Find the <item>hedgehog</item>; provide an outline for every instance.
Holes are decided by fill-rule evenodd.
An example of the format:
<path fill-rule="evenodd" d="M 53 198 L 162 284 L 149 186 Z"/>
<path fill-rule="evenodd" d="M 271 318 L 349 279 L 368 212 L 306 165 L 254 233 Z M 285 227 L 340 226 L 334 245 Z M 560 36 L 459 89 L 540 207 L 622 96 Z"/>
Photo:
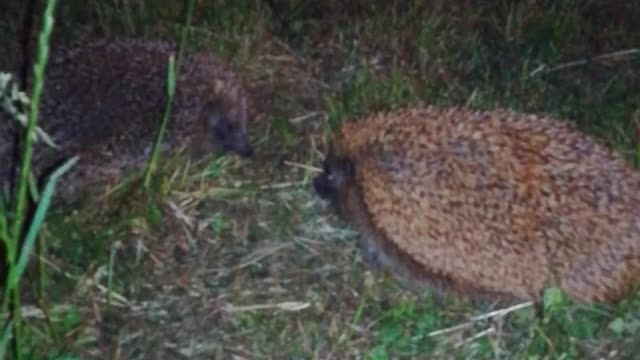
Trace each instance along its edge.
<path fill-rule="evenodd" d="M 39 141 L 34 151 L 33 166 L 36 176 L 43 177 L 59 164 L 74 155 L 80 155 L 80 160 L 61 181 L 56 196 L 61 201 L 72 200 L 89 185 L 115 179 L 126 171 L 139 167 L 150 155 L 166 107 L 168 66 L 169 56 L 178 52 L 173 43 L 161 40 L 147 40 L 130 38 L 108 39 L 104 38 L 52 47 L 46 71 L 39 116 L 39 125 L 58 147 L 53 148 Z M 250 158 L 252 154 L 247 128 L 249 117 L 248 97 L 242 82 L 230 64 L 207 51 L 197 51 L 185 48 L 179 65 L 172 111 L 161 148 L 162 154 L 179 149 L 186 149 L 190 158 L 197 159 L 216 151 L 236 154 L 244 158 Z M 0 163 L 17 165 L 14 133 L 18 123 L 5 115 L 0 120 Z M 3 165 L 0 174 L 0 183 L 15 179 L 15 166 Z"/>
<path fill-rule="evenodd" d="M 616 303 L 634 294 L 640 282 L 640 175 L 624 158 L 591 135 L 581 132 L 568 120 L 548 115 L 518 112 L 502 108 L 482 110 L 459 107 L 447 108 L 428 106 L 376 113 L 345 124 L 332 136 L 321 174 L 312 179 L 315 192 L 330 204 L 336 214 L 358 232 L 363 258 L 370 269 L 387 269 L 404 287 L 441 301 L 456 296 L 505 304 L 528 301 L 540 306 L 544 291 L 550 287 L 560 288 L 576 303 Z"/>

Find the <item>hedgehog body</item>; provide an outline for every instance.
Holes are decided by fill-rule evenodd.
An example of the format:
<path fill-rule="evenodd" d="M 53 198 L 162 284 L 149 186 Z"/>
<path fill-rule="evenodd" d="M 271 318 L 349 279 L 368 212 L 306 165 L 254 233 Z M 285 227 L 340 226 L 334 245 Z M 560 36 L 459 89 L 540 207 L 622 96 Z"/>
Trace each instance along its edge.
<path fill-rule="evenodd" d="M 151 152 L 166 106 L 169 55 L 177 53 L 176 47 L 168 41 L 125 39 L 112 40 L 102 39 L 84 43 L 53 47 L 46 70 L 39 115 L 39 125 L 59 147 L 54 149 L 39 141 L 34 151 L 33 167 L 37 175 L 43 175 L 54 166 L 74 155 L 80 155 L 80 161 L 61 183 L 60 199 L 71 198 L 87 185 L 115 177 L 127 170 L 141 165 Z M 186 147 L 195 158 L 218 149 L 235 153 L 248 157 L 251 153 L 247 132 L 249 117 L 247 96 L 241 81 L 229 65 L 212 54 L 185 49 L 180 63 L 172 112 L 161 148 L 163 152 Z M 0 160 L 5 165 L 12 161 L 15 121 L 4 118 L 0 127 Z M 10 179 L 9 166 L 3 165 L 2 180 Z"/>
<path fill-rule="evenodd" d="M 615 302 L 630 295 L 640 282 L 640 176 L 621 157 L 590 137 L 577 131 L 567 122 L 540 115 L 518 113 L 510 110 L 478 111 L 429 107 L 374 115 L 361 121 L 344 125 L 334 137 L 321 174 L 313 182 L 319 196 L 330 200 L 339 214 L 358 228 L 366 258 L 387 268 L 404 284 L 415 290 L 429 289 L 440 296 L 452 293 L 511 301 L 519 300 L 539 301 L 545 288 L 555 286 L 564 289 L 573 300 L 581 302 Z"/>

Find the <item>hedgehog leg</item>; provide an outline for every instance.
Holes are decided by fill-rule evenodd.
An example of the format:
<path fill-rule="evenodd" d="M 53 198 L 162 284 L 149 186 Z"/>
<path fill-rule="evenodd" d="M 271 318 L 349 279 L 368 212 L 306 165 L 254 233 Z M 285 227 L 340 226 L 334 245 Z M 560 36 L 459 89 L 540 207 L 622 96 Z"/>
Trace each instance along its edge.
<path fill-rule="evenodd" d="M 365 254 L 367 266 L 375 273 L 376 273 L 380 272 L 381 266 L 379 259 L 378 254 L 376 251 L 372 249 L 368 249 Z"/>
<path fill-rule="evenodd" d="M 544 289 L 540 289 L 538 296 L 533 302 L 533 307 L 535 319 L 542 320 L 545 318 L 546 311 L 545 313 L 544 300 L 543 302 L 544 296 Z"/>
<path fill-rule="evenodd" d="M 382 266 L 380 261 L 380 257 L 378 251 L 367 241 L 361 241 L 361 252 L 364 262 L 367 267 L 372 273 L 376 275 L 380 273 Z"/>

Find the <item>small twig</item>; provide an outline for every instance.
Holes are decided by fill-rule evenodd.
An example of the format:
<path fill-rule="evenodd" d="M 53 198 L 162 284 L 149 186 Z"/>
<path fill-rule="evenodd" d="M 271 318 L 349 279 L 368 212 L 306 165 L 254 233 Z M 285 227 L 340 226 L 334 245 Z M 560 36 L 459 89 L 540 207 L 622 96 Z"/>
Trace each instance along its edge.
<path fill-rule="evenodd" d="M 47 265 L 52 269 L 57 272 L 63 275 L 67 278 L 79 282 L 81 279 L 81 277 L 75 276 L 65 271 L 59 267 L 51 261 L 43 257 L 39 256 L 39 260 L 43 263 Z M 85 285 L 92 285 L 96 287 L 102 294 L 106 294 L 108 291 L 108 289 L 102 285 L 98 283 L 92 279 L 87 278 L 85 281 Z M 122 295 L 111 290 L 111 296 L 123 304 L 130 307 L 132 306 L 130 301 Z"/>
<path fill-rule="evenodd" d="M 478 92 L 478 88 L 474 89 L 472 93 L 467 100 L 465 106 L 468 107 L 470 106 L 477 96 Z"/>
<path fill-rule="evenodd" d="M 492 317 L 501 316 L 501 317 L 509 313 L 516 311 L 533 306 L 533 302 L 526 302 L 522 303 L 506 308 L 497 310 L 484 314 L 479 315 L 470 319 L 471 322 L 473 322 L 487 319 Z"/>
<path fill-rule="evenodd" d="M 504 316 L 509 313 L 529 307 L 533 306 L 533 302 L 527 302 L 519 304 L 506 308 L 497 310 L 487 313 L 476 316 L 472 318 L 467 322 L 463 323 L 447 328 L 430 332 L 426 337 L 433 337 L 457 331 L 467 328 L 472 326 L 474 322 L 494 317 L 500 317 Z"/>
<path fill-rule="evenodd" d="M 98 301 L 104 304 L 107 304 L 115 306 L 118 305 L 121 307 L 125 307 L 132 308 L 133 306 L 131 302 L 125 297 L 117 292 L 111 291 L 105 286 L 95 282 L 92 280 L 87 280 L 88 285 L 93 285 L 96 289 L 100 291 L 101 294 L 106 296 L 110 291 L 110 299 L 98 298 Z M 117 300 L 117 302 L 110 302 L 113 300 Z"/>
<path fill-rule="evenodd" d="M 293 124 L 297 124 L 302 123 L 310 119 L 314 119 L 320 117 L 324 117 L 326 116 L 324 112 L 318 111 L 314 111 L 304 115 L 288 119 L 289 123 Z"/>
<path fill-rule="evenodd" d="M 262 185 L 258 188 L 261 190 L 277 190 L 290 188 L 302 186 L 306 183 L 302 181 L 298 181 L 296 182 L 286 182 L 271 184 Z"/>
<path fill-rule="evenodd" d="M 284 302 L 276 304 L 260 304 L 244 306 L 235 306 L 230 304 L 225 307 L 225 311 L 232 313 L 252 311 L 265 310 L 269 310 L 274 309 L 288 311 L 298 311 L 306 309 L 310 306 L 310 302 Z"/>
<path fill-rule="evenodd" d="M 233 268 L 234 272 L 235 271 L 239 270 L 256 263 L 276 253 L 281 250 L 292 247 L 291 243 L 287 243 L 276 246 L 261 249 L 247 256 L 246 260 L 243 261 L 238 265 Z"/>
<path fill-rule="evenodd" d="M 177 206 L 173 201 L 169 200 L 165 201 L 173 212 L 173 216 L 176 218 L 181 220 L 188 225 L 189 229 L 194 227 L 195 219 L 185 214 L 184 209 L 183 209 Z"/>
<path fill-rule="evenodd" d="M 470 337 L 460 341 L 453 346 L 457 348 L 467 343 L 473 342 L 473 341 L 485 336 L 495 333 L 495 329 L 492 327 L 490 327 Z"/>
<path fill-rule="evenodd" d="M 474 322 L 467 322 L 460 324 L 447 328 L 439 330 L 434 331 L 427 334 L 427 337 L 433 337 L 442 335 L 461 330 L 472 326 Z"/>
<path fill-rule="evenodd" d="M 636 48 L 631 49 L 622 50 L 600 55 L 590 58 L 586 58 L 578 60 L 568 62 L 560 64 L 548 69 L 546 64 L 541 65 L 530 73 L 529 76 L 534 76 L 540 73 L 549 73 L 569 68 L 586 65 L 590 62 L 594 61 L 613 60 L 618 60 L 634 55 L 640 54 L 640 49 Z"/>
<path fill-rule="evenodd" d="M 322 173 L 322 169 L 314 166 L 302 164 L 285 160 L 284 162 L 285 164 L 286 165 L 299 168 L 318 173 Z"/>

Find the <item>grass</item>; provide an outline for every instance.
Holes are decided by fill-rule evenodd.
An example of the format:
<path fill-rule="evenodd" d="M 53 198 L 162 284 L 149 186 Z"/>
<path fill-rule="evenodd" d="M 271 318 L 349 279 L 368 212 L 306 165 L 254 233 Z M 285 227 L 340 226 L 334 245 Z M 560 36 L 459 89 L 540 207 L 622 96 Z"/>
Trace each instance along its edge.
<path fill-rule="evenodd" d="M 17 191 L 16 196 L 9 196 L 10 201 L 5 201 L 4 197 L 0 197 L 3 203 L 0 224 L 0 235 L 5 256 L 3 263 L 3 270 L 6 274 L 2 299 L 1 312 L 4 316 L 2 341 L 0 343 L 0 357 L 4 358 L 9 352 L 10 344 L 12 344 L 12 355 L 21 360 L 23 344 L 22 295 L 20 284 L 30 257 L 35 247 L 35 242 L 46 215 L 58 178 L 70 169 L 79 158 L 73 157 L 67 161 L 50 175 L 41 197 L 39 195 L 32 218 L 28 213 L 28 206 L 31 200 L 27 196 L 34 192 L 30 180 L 31 163 L 38 119 L 38 113 L 44 78 L 44 72 L 47 64 L 48 46 L 53 27 L 53 16 L 56 6 L 56 0 L 50 0 L 47 4 L 44 14 L 43 28 L 40 34 L 38 45 L 38 57 L 34 67 L 34 85 L 31 97 L 21 162 L 18 174 Z M 15 203 L 15 209 L 5 210 Z M 26 229 L 22 226 L 29 225 Z"/>
<path fill-rule="evenodd" d="M 592 1 L 487 2 L 470 6 L 461 1 L 350 2 L 275 2 L 277 13 L 263 1 L 197 1 L 186 44 L 220 53 L 241 71 L 254 102 L 252 133 L 258 158 L 251 165 L 229 156 L 211 158 L 192 167 L 179 158 L 163 160 L 153 181 L 151 198 L 136 190 L 144 174 L 137 174 L 97 205 L 92 197 L 67 209 L 54 208 L 42 230 L 41 239 L 49 249 L 39 265 L 45 269 L 44 294 L 32 283 L 23 280 L 23 358 L 99 358 L 132 359 L 146 357 L 225 358 L 322 359 L 339 358 L 388 359 L 434 358 L 525 359 L 632 358 L 640 349 L 640 295 L 616 307 L 595 306 L 579 307 L 550 292 L 545 318 L 536 321 L 530 306 L 483 317 L 495 308 L 476 308 L 456 300 L 442 307 L 404 291 L 390 276 L 373 279 L 363 265 L 354 240 L 356 235 L 333 215 L 313 193 L 309 182 L 319 165 L 326 146 L 326 135 L 345 121 L 372 111 L 416 104 L 464 105 L 487 108 L 505 106 L 525 111 L 546 112 L 570 119 L 633 162 L 640 161 L 636 131 L 640 92 L 640 70 L 638 6 Z M 68 1 L 59 3 L 53 42 L 107 33 L 174 38 L 184 29 L 178 14 L 183 5 L 172 2 L 92 2 Z M 289 26 L 282 27 L 279 14 L 288 14 Z M 179 221 L 168 221 L 167 212 L 177 214 Z M 33 266 L 24 276 L 38 278 Z"/>

